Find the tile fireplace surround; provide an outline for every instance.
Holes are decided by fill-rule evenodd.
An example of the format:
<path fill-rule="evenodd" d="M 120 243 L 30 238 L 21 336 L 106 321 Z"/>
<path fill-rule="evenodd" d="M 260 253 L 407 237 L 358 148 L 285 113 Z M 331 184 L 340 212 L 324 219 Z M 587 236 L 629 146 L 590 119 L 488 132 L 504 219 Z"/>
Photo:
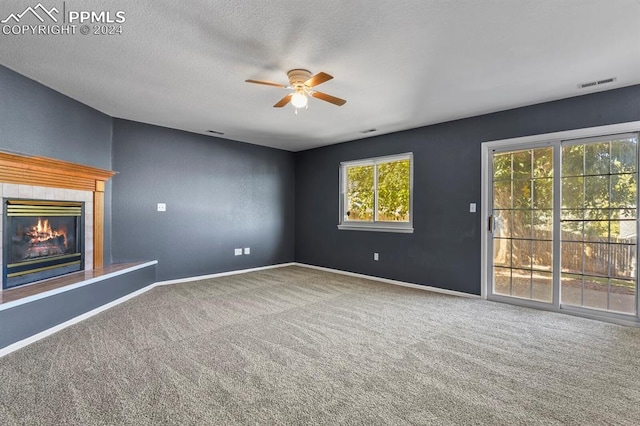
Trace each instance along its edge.
<path fill-rule="evenodd" d="M 84 216 L 85 225 L 84 229 L 85 257 L 85 266 L 84 270 L 94 270 L 93 263 L 93 192 L 59 188 L 52 188 L 37 186 L 17 184 L 0 183 L 0 206 L 3 206 L 6 198 L 15 198 L 32 199 L 52 201 L 77 201 L 85 203 Z M 3 241 L 3 222 L 4 221 L 0 221 L 0 241 Z M 2 246 L 0 243 L 0 269 L 2 268 L 3 257 Z"/>
<path fill-rule="evenodd" d="M 84 202 L 84 219 L 85 271 L 103 267 L 103 232 L 104 210 L 104 192 L 105 182 L 116 173 L 114 172 L 42 157 L 32 157 L 0 152 L 0 206 L 3 206 L 6 198 L 18 198 L 54 201 L 71 201 Z M 2 236 L 3 220 L 0 220 L 0 241 L 3 241 Z M 0 244 L 0 269 L 3 261 L 2 248 Z"/>

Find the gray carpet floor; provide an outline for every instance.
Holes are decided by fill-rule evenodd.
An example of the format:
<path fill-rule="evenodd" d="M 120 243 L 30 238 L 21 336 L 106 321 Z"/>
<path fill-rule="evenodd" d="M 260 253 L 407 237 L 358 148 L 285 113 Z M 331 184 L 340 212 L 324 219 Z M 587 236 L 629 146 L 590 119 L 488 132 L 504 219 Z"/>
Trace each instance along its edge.
<path fill-rule="evenodd" d="M 640 329 L 479 300 L 448 296 L 298 267 L 287 267 L 227 277 L 160 287 L 0 359 L 0 425 L 42 425 L 275 424 L 369 425 L 538 424 L 640 424 Z"/>

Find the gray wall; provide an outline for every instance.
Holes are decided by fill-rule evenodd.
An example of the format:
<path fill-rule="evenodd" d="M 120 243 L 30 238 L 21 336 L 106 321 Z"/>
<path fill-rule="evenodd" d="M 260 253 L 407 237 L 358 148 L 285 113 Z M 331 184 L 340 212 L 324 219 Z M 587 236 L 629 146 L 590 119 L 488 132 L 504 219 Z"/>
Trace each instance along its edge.
<path fill-rule="evenodd" d="M 110 170 L 112 169 L 111 156 L 112 118 L 0 65 L 0 150 L 24 154 L 44 156 Z M 110 247 L 111 215 L 111 186 L 108 184 L 105 195 L 105 240 L 104 244 L 105 264 L 111 259 Z"/>
<path fill-rule="evenodd" d="M 158 278 L 163 280 L 293 261 L 301 262 L 474 293 L 480 292 L 480 215 L 468 213 L 468 202 L 480 202 L 480 143 L 485 141 L 630 121 L 640 120 L 640 85 L 360 140 L 294 154 L 287 152 L 112 118 L 0 65 L 0 150 L 46 156 L 120 172 L 107 187 L 105 221 L 105 261 L 159 260 Z M 338 166 L 340 161 L 414 151 L 415 171 L 414 206 L 415 234 L 393 234 L 337 230 L 338 208 Z M 233 248 L 251 247 L 252 255 L 234 257 Z M 166 214 L 154 211 L 158 201 L 169 204 Z M 372 262 L 372 252 L 380 252 L 380 262 Z"/>
<path fill-rule="evenodd" d="M 296 153 L 296 228 L 295 233 L 296 261 L 316 265 L 476 294 L 480 294 L 480 230 L 482 226 L 479 213 L 469 213 L 469 202 L 476 202 L 480 212 L 481 182 L 481 142 L 624 122 L 640 120 L 640 85 L 572 98 L 350 142 Z M 410 151 L 414 152 L 414 234 L 404 234 L 337 230 L 338 212 L 339 164 L 343 161 L 400 153 Z M 373 262 L 373 252 L 380 252 L 380 261 Z"/>
<path fill-rule="evenodd" d="M 151 259 L 158 259 L 158 280 L 167 280 L 294 261 L 294 156 L 289 152 L 118 119 L 114 119 L 113 167 L 120 173 L 113 178 L 113 256 L 115 262 Z M 234 257 L 233 249 L 240 247 L 251 247 L 251 255 Z M 167 204 L 167 212 L 156 212 L 156 206 L 160 201 Z"/>

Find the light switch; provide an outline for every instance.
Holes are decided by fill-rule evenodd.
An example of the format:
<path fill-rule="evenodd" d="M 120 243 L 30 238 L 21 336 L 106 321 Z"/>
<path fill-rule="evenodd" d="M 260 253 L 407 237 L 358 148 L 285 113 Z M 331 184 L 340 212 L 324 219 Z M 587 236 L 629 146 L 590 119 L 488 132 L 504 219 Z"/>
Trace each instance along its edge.
<path fill-rule="evenodd" d="M 157 203 L 157 211 L 160 212 L 165 212 L 166 210 L 166 203 Z"/>
<path fill-rule="evenodd" d="M 250 249 L 251 248 L 248 247 L 244 248 L 244 253 L 245 255 L 249 255 L 250 253 Z"/>
<path fill-rule="evenodd" d="M 476 211 L 476 203 L 470 203 L 469 211 L 472 213 L 475 213 Z"/>

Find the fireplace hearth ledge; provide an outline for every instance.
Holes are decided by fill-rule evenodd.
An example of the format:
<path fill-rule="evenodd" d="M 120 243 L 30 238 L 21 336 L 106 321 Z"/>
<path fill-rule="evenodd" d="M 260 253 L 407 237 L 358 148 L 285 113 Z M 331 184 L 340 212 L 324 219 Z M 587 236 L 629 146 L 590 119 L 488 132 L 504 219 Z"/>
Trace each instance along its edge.
<path fill-rule="evenodd" d="M 154 288 L 156 280 L 157 260 L 148 262 L 126 263 L 111 265 L 93 270 L 98 276 L 91 277 L 89 272 L 84 280 L 80 272 L 76 273 L 77 282 L 58 282 L 60 288 L 51 288 L 57 278 L 24 287 L 43 289 L 46 285 L 49 290 L 4 303 L 0 307 L 0 358 L 7 355 L 77 323 L 85 319 L 89 318 Z M 15 296 L 14 290 L 3 291 Z"/>
<path fill-rule="evenodd" d="M 1 311 L 49 297 L 102 281 L 103 281 L 141 269 L 158 264 L 157 260 L 152 261 L 110 265 L 92 272 L 99 273 L 112 269 L 116 269 L 112 272 L 108 272 L 88 279 L 83 279 L 86 273 L 89 273 L 93 271 L 81 271 L 61 277 L 57 277 L 20 287 L 5 290 L 0 293 L 0 311 Z M 78 282 L 47 290 L 41 292 L 37 292 L 37 288 L 62 279 L 68 280 L 77 274 Z M 27 292 L 33 288 L 34 293 L 14 300 L 4 301 L 5 295 L 9 295 L 14 292 Z M 123 270 L 118 268 L 124 266 Z"/>

